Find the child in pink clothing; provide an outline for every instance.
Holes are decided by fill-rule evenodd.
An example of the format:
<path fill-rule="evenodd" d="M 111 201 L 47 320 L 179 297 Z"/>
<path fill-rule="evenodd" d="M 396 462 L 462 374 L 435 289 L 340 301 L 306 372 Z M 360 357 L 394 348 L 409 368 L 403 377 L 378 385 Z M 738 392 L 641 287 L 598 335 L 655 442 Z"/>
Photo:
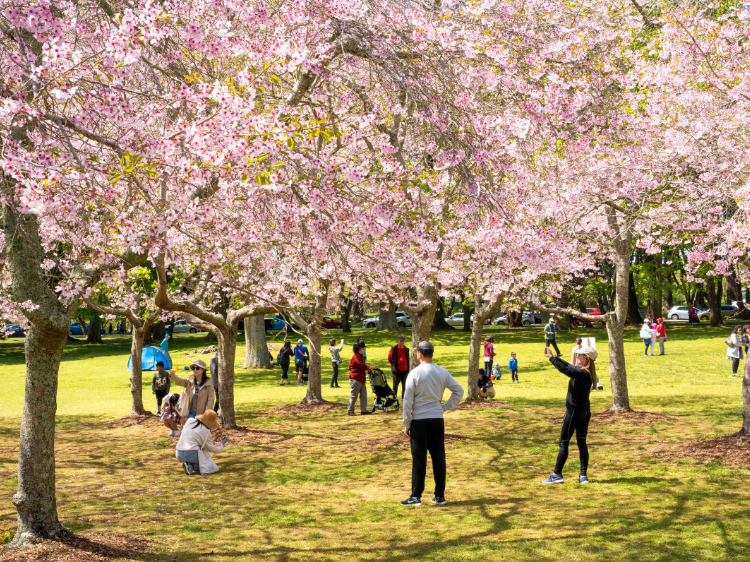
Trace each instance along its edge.
<path fill-rule="evenodd" d="M 175 393 L 171 393 L 164 397 L 162 405 L 162 413 L 160 420 L 170 429 L 169 436 L 180 436 L 180 417 L 177 411 L 177 403 L 179 399 L 179 395 Z"/>

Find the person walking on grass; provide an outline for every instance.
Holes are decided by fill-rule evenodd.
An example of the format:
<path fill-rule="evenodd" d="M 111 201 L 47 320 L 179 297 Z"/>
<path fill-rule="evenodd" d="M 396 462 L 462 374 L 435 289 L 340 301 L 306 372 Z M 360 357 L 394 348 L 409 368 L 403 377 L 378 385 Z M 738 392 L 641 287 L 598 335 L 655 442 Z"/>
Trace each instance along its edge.
<path fill-rule="evenodd" d="M 489 335 L 485 337 L 484 348 L 484 355 L 485 373 L 491 373 L 492 367 L 496 353 L 493 344 L 494 340 L 493 336 Z"/>
<path fill-rule="evenodd" d="M 294 357 L 294 351 L 291 347 L 291 342 L 287 339 L 284 343 L 277 356 L 277 362 L 282 370 L 280 385 L 281 386 L 289 385 L 288 377 L 288 373 L 291 357 Z"/>
<path fill-rule="evenodd" d="M 568 457 L 570 439 L 575 432 L 580 458 L 580 474 L 577 482 L 588 485 L 587 470 L 589 455 L 586 441 L 591 414 L 589 397 L 592 386 L 596 386 L 598 381 L 594 363 L 598 355 L 594 347 L 585 347 L 576 354 L 576 365 L 572 365 L 557 357 L 553 356 L 550 348 L 545 348 L 545 355 L 559 371 L 569 377 L 568 390 L 566 398 L 566 410 L 562 424 L 558 455 L 554 470 L 543 483 L 548 484 L 564 483 L 563 469 Z"/>
<path fill-rule="evenodd" d="M 651 344 L 653 332 L 648 319 L 644 319 L 644 323 L 641 328 L 640 332 L 640 336 L 642 339 L 645 346 L 644 356 L 648 356 L 649 347 Z"/>
<path fill-rule="evenodd" d="M 307 361 L 309 361 L 309 352 L 307 347 L 303 345 L 303 340 L 299 338 L 297 345 L 294 349 L 294 354 L 297 378 L 297 385 L 301 385 L 303 376 Z"/>
<path fill-rule="evenodd" d="M 371 413 L 367 408 L 366 374 L 368 370 L 375 368 L 367 365 L 363 355 L 364 343 L 358 342 L 353 347 L 353 355 L 349 367 L 350 372 L 349 379 L 351 394 L 348 405 L 348 415 L 355 416 L 354 407 L 358 395 L 360 398 L 360 407 L 362 415 L 367 415 Z"/>
<path fill-rule="evenodd" d="M 393 387 L 394 395 L 397 396 L 399 384 L 401 385 L 402 400 L 404 393 L 410 366 L 410 350 L 405 347 L 405 337 L 400 335 L 397 341 L 397 345 L 392 347 L 389 352 L 388 359 L 391 366 L 391 370 L 394 384 Z"/>
<path fill-rule="evenodd" d="M 169 334 L 166 334 L 164 338 L 160 344 L 160 348 L 166 353 L 168 354 L 169 350 L 169 341 L 171 337 Z"/>
<path fill-rule="evenodd" d="M 209 410 L 214 403 L 215 397 L 214 388 L 210 378 L 206 377 L 206 365 L 203 360 L 197 359 L 190 366 L 193 374 L 187 378 L 182 378 L 176 375 L 174 370 L 170 370 L 170 379 L 177 385 L 185 388 L 186 390 L 182 392 L 178 405 L 178 410 L 181 416 L 188 419 L 193 418 Z"/>
<path fill-rule="evenodd" d="M 511 357 L 508 364 L 508 369 L 511 374 L 512 378 L 512 382 L 519 382 L 518 377 L 518 364 L 516 354 L 515 352 L 511 352 Z"/>
<path fill-rule="evenodd" d="M 340 355 L 340 353 L 344 345 L 344 339 L 342 339 L 339 346 L 336 346 L 336 338 L 330 339 L 330 343 L 329 351 L 331 355 L 332 367 L 333 372 L 330 385 L 330 388 L 340 388 L 338 382 L 339 366 L 342 362 Z"/>
<path fill-rule="evenodd" d="M 557 356 L 560 358 L 561 354 L 556 342 L 556 322 L 554 318 L 550 318 L 549 323 L 545 326 L 544 330 L 545 342 L 545 347 L 548 348 L 551 346 L 554 347 Z"/>
<path fill-rule="evenodd" d="M 165 426 L 170 429 L 168 436 L 180 436 L 180 416 L 177 410 L 177 404 L 179 399 L 179 395 L 175 393 L 170 393 L 163 398 L 162 411 L 160 421 L 164 422 Z"/>
<path fill-rule="evenodd" d="M 171 384 L 170 383 L 170 378 L 169 373 L 164 370 L 164 365 L 163 361 L 158 361 L 156 364 L 156 371 L 152 380 L 152 392 L 155 396 L 157 401 L 157 416 L 161 415 L 161 407 L 165 396 L 169 393 Z"/>
<path fill-rule="evenodd" d="M 738 372 L 740 360 L 742 357 L 742 349 L 741 332 L 742 328 L 740 326 L 736 326 L 730 336 L 725 342 L 728 346 L 726 356 L 732 360 L 732 377 L 739 377 Z"/>
<path fill-rule="evenodd" d="M 222 452 L 227 439 L 223 438 L 220 445 L 214 445 L 211 435 L 211 430 L 219 428 L 217 413 L 212 410 L 208 410 L 185 423 L 184 429 L 176 447 L 176 458 L 182 463 L 186 475 L 201 474 L 199 456 L 199 452 L 206 451 L 217 453 Z M 214 472 L 219 470 L 214 464 Z"/>
<path fill-rule="evenodd" d="M 416 348 L 417 358 L 420 364 L 409 375 L 403 400 L 403 411 L 404 433 L 410 437 L 412 460 L 412 490 L 409 498 L 400 503 L 404 506 L 420 506 L 425 484 L 428 451 L 432 461 L 435 484 L 435 495 L 431 502 L 440 505 L 446 505 L 445 494 L 447 468 L 445 453 L 443 412 L 457 407 L 465 391 L 447 370 L 433 363 L 434 347 L 429 341 L 421 341 Z M 451 390 L 451 396 L 445 404 L 441 404 L 445 389 Z"/>
<path fill-rule="evenodd" d="M 658 338 L 660 349 L 660 355 L 665 355 L 665 351 L 664 344 L 667 339 L 665 325 L 662 318 L 658 318 L 656 328 L 656 335 Z"/>

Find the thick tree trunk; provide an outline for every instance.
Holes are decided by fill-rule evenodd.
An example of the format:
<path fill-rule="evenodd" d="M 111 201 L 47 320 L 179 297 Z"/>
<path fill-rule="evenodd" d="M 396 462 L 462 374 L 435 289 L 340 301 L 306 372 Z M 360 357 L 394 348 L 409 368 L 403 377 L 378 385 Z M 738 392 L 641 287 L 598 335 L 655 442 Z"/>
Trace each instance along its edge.
<path fill-rule="evenodd" d="M 155 342 L 161 342 L 167 334 L 166 325 L 164 321 L 154 322 L 153 328 L 154 326 L 153 335 Z"/>
<path fill-rule="evenodd" d="M 727 300 L 730 304 L 733 301 L 738 301 L 738 303 L 742 301 L 742 291 L 740 286 L 736 279 L 735 269 L 733 267 L 729 272 L 725 274 L 725 277 L 727 285 Z"/>
<path fill-rule="evenodd" d="M 723 325 L 723 322 L 721 312 L 721 292 L 722 278 L 717 276 L 706 276 L 705 281 L 706 293 L 708 298 L 708 302 L 710 309 L 709 326 L 714 327 L 719 327 Z"/>
<path fill-rule="evenodd" d="M 627 383 L 627 376 L 624 351 L 624 323 L 629 307 L 629 297 L 631 276 L 630 271 L 630 236 L 624 240 L 616 241 L 615 246 L 617 253 L 616 259 L 615 312 L 614 317 L 609 317 L 606 322 L 609 342 L 609 369 L 613 400 L 610 410 L 615 412 L 630 411 L 629 395 Z"/>
<path fill-rule="evenodd" d="M 391 302 L 384 310 L 385 303 L 382 303 L 380 309 L 380 313 L 378 317 L 378 330 L 397 330 L 398 328 L 396 313 L 396 305 Z"/>
<path fill-rule="evenodd" d="M 321 286 L 324 290 L 323 294 L 316 296 L 316 304 L 313 316 L 306 326 L 306 331 L 308 338 L 308 347 L 310 359 L 309 366 L 307 392 L 303 402 L 308 403 L 317 403 L 323 401 L 322 392 L 321 325 L 328 297 L 328 282 L 320 282 Z"/>
<path fill-rule="evenodd" d="M 65 535 L 67 531 L 58 520 L 55 493 L 56 484 L 54 447 L 55 441 L 56 398 L 58 383 L 58 372 L 67 333 L 61 330 L 57 333 L 43 330 L 32 324 L 25 341 L 26 369 L 25 400 L 20 435 L 18 470 L 18 490 L 12 501 L 18 511 L 18 526 L 12 545 L 19 546 L 34 538 L 55 538 Z"/>
<path fill-rule="evenodd" d="M 56 509 L 55 486 L 55 424 L 58 372 L 66 339 L 70 329 L 70 313 L 61 304 L 53 290 L 46 284 L 41 274 L 41 258 L 38 222 L 34 216 L 16 215 L 6 202 L 3 209 L 6 261 L 15 298 L 21 302 L 29 300 L 40 308 L 26 313 L 31 325 L 24 342 L 26 369 L 24 405 L 21 423 L 18 457 L 18 489 L 12 501 L 17 510 L 17 530 L 11 546 L 16 547 L 24 546 L 37 538 L 57 538 L 68 533 L 59 521 Z M 3 191 L 7 201 L 11 199 L 9 185 L 13 179 L 6 176 Z"/>
<path fill-rule="evenodd" d="M 667 310 L 671 309 L 674 305 L 674 302 L 673 293 L 671 290 L 667 290 L 664 299 Z"/>
<path fill-rule="evenodd" d="M 260 315 L 244 318 L 245 328 L 245 333 L 246 351 L 245 355 L 244 368 L 272 368 L 272 357 L 268 349 L 266 338 L 265 325 L 264 317 Z"/>
<path fill-rule="evenodd" d="M 440 297 L 438 297 L 436 303 L 435 311 L 432 329 L 434 331 L 449 330 L 453 331 L 453 327 L 448 324 L 445 319 L 444 300 Z"/>
<path fill-rule="evenodd" d="M 438 297 L 436 288 L 432 286 L 419 286 L 416 291 L 416 301 L 429 301 L 429 304 L 413 308 L 403 307 L 409 311 L 412 321 L 412 330 L 410 371 L 420 365 L 416 355 L 416 347 L 420 341 L 429 341 L 430 336 L 434 320 Z"/>
<path fill-rule="evenodd" d="M 353 306 L 353 301 L 347 297 L 345 298 L 343 306 L 341 308 L 342 330 L 343 333 L 351 333 L 351 313 Z"/>
<path fill-rule="evenodd" d="M 130 376 L 132 402 L 131 409 L 131 415 L 142 415 L 146 414 L 143 403 L 143 396 L 142 388 L 143 384 L 142 377 L 142 359 L 143 341 L 146 329 L 142 328 L 134 328 L 131 341 L 131 378 Z"/>
<path fill-rule="evenodd" d="M 446 313 L 446 317 L 450 317 L 453 313 L 456 304 L 456 300 L 454 296 L 452 296 L 450 300 L 450 305 L 447 310 Z"/>
<path fill-rule="evenodd" d="M 640 326 L 643 322 L 643 318 L 640 312 L 636 293 L 633 273 L 630 269 L 630 264 L 628 264 L 627 280 L 628 286 L 627 314 L 625 322 L 625 325 L 634 326 Z"/>
<path fill-rule="evenodd" d="M 522 327 L 522 318 L 523 320 L 522 312 L 517 310 L 509 310 L 507 313 L 507 320 L 509 328 L 518 328 Z"/>
<path fill-rule="evenodd" d="M 226 429 L 232 429 L 236 428 L 236 423 L 234 399 L 235 367 L 236 349 L 238 330 L 237 323 L 229 326 L 228 330 L 219 330 L 220 335 L 217 339 L 218 357 L 219 385 L 219 404 L 221 425 Z"/>
<path fill-rule="evenodd" d="M 102 344 L 103 342 L 101 335 L 101 321 L 99 315 L 95 313 L 91 322 L 89 331 L 88 332 L 86 340 L 87 343 Z"/>
<path fill-rule="evenodd" d="M 494 314 L 503 297 L 498 297 L 482 305 L 480 297 L 478 295 L 475 299 L 474 315 L 470 340 L 469 360 L 468 371 L 468 383 L 467 400 L 476 400 L 478 397 L 478 371 L 480 367 L 480 361 L 483 351 L 483 332 L 484 322 Z M 490 377 L 490 372 L 485 374 Z"/>

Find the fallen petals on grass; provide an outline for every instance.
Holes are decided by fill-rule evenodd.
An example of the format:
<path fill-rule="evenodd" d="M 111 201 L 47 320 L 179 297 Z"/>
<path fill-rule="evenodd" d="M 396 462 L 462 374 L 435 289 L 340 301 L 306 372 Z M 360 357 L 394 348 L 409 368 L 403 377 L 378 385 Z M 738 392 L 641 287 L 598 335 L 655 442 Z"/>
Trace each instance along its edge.
<path fill-rule="evenodd" d="M 148 554 L 150 542 L 144 538 L 126 535 L 91 533 L 74 534 L 58 540 L 45 540 L 30 548 L 16 549 L 5 547 L 0 551 L 0 562 L 103 562 L 113 560 L 135 560 L 140 561 L 153 560 L 154 556 Z"/>

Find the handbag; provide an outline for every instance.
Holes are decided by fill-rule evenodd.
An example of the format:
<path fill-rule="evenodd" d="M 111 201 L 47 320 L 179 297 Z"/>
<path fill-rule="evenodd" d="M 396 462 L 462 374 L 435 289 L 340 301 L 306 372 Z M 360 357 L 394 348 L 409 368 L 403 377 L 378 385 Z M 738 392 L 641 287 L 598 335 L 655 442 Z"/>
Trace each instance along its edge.
<path fill-rule="evenodd" d="M 219 472 L 219 470 L 217 465 L 210 455 L 203 449 L 211 435 L 209 430 L 209 433 L 206 437 L 203 444 L 198 451 L 199 469 L 201 475 L 207 475 Z"/>
<path fill-rule="evenodd" d="M 733 342 L 731 340 L 731 336 L 724 341 L 725 344 L 731 348 L 734 348 L 735 346 Z"/>

